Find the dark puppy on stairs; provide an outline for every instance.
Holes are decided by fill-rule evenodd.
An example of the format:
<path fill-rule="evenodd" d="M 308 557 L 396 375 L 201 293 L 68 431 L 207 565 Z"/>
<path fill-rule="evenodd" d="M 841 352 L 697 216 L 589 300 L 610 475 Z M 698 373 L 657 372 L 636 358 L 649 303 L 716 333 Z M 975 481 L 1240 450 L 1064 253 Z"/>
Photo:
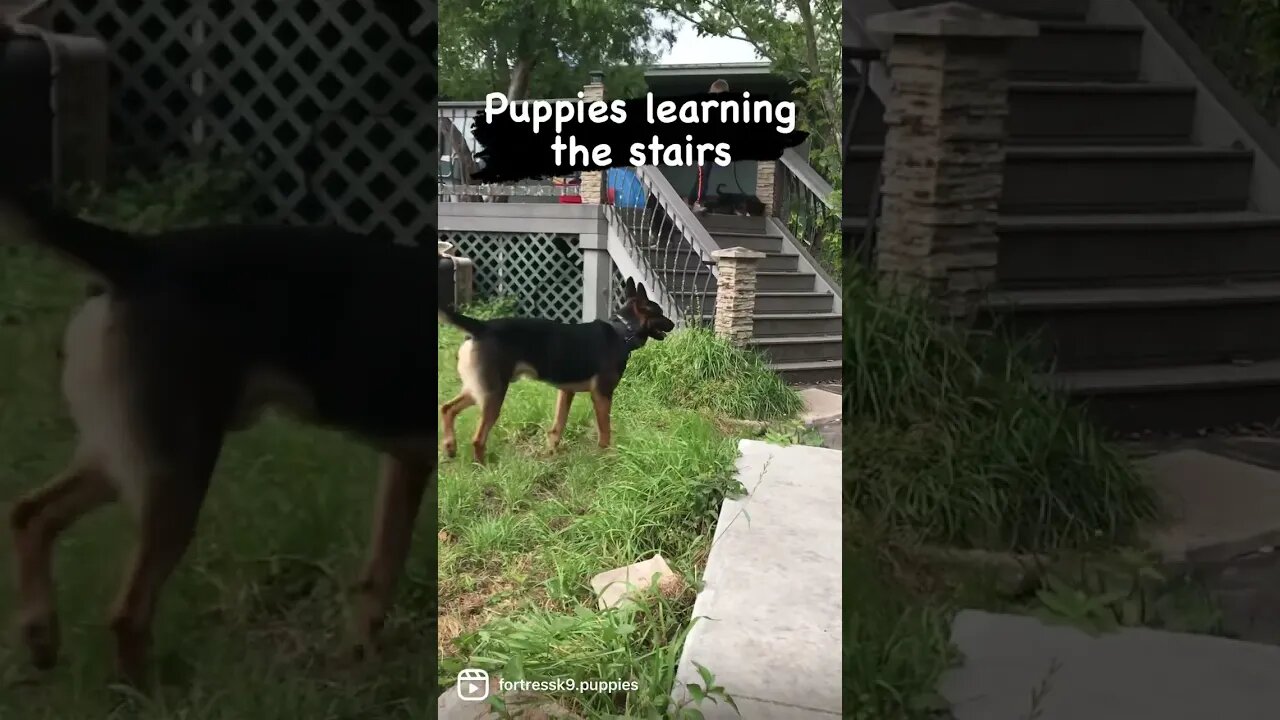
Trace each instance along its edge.
<path fill-rule="evenodd" d="M 599 436 L 599 447 L 608 447 L 611 441 L 610 416 L 613 393 L 622 379 L 630 353 L 646 345 L 647 339 L 662 340 L 675 326 L 658 304 L 649 299 L 644 286 L 629 278 L 625 286 L 626 300 L 609 321 L 572 324 L 534 318 L 506 318 L 484 321 L 464 316 L 451 308 L 440 309 L 440 319 L 470 334 L 458 351 L 458 373 L 463 385 L 459 394 L 441 407 L 444 449 L 448 456 L 456 457 L 455 419 L 460 411 L 479 403 L 483 415 L 471 442 L 475 461 L 484 464 L 488 436 L 498 418 L 510 384 L 521 377 L 535 378 L 558 388 L 555 419 L 548 435 L 548 447 L 554 449 L 560 440 L 575 393 L 591 392 Z"/>
<path fill-rule="evenodd" d="M 725 184 L 720 184 L 717 188 L 717 194 L 705 197 L 700 207 L 695 209 L 700 215 L 709 213 L 744 216 L 761 217 L 765 214 L 765 207 L 763 202 L 755 196 L 742 193 L 725 192 Z"/>
<path fill-rule="evenodd" d="M 55 209 L 42 196 L 0 192 L 0 241 L 25 240 L 49 247 L 96 276 L 100 289 L 77 310 L 64 335 L 62 389 L 80 438 L 69 464 L 53 481 L 16 501 L 10 519 L 16 555 L 18 628 L 36 666 L 53 666 L 60 645 L 50 557 L 57 535 L 84 514 L 111 501 L 121 500 L 136 522 L 139 541 L 110 617 L 119 671 L 134 684 L 142 682 L 150 629 L 161 589 L 189 546 L 214 467 L 227 433 L 249 426 L 266 406 L 277 406 L 315 424 L 340 429 L 359 437 L 383 455 L 370 554 L 355 591 L 354 628 L 359 650 L 372 650 L 407 555 L 421 497 L 435 478 L 437 429 L 431 400 L 436 391 L 437 326 L 420 311 L 435 295 L 434 260 L 425 249 L 382 243 L 337 228 L 279 227 L 211 227 L 140 236 L 101 227 Z"/>

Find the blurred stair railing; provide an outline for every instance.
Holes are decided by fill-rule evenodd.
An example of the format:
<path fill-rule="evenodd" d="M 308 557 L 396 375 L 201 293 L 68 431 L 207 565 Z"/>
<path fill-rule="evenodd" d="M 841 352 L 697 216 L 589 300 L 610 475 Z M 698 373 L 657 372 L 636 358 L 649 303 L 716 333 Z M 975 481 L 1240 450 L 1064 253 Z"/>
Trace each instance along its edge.
<path fill-rule="evenodd" d="M 883 74 L 882 51 L 873 47 L 844 47 L 846 93 L 851 79 L 855 87 L 852 103 L 845 103 L 846 114 L 843 141 L 842 156 L 847 158 L 861 114 L 877 104 L 867 102 L 868 94 L 872 91 L 873 79 Z M 857 262 L 868 268 L 874 264 L 877 228 L 881 202 L 882 171 L 878 168 L 872 185 L 871 196 L 868 202 L 865 223 L 860 230 L 855 227 L 842 227 L 843 247 L 842 255 L 845 260 Z"/>

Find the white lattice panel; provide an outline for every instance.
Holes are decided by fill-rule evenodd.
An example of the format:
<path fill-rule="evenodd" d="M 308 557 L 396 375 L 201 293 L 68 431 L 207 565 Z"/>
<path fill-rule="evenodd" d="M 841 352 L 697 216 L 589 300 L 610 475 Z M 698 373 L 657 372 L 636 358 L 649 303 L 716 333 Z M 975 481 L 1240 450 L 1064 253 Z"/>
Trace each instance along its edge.
<path fill-rule="evenodd" d="M 567 322 L 581 322 L 583 286 L 582 253 L 578 246 L 578 236 L 569 234 L 525 233 L 442 232 L 438 233 L 440 240 L 453 243 L 461 255 L 471 259 L 475 268 L 475 289 L 479 297 L 511 297 L 516 301 L 519 314 L 531 317 L 540 317 Z"/>
<path fill-rule="evenodd" d="M 112 134 L 123 164 L 151 164 L 168 154 L 203 156 L 215 151 L 248 157 L 256 188 L 255 209 L 267 219 L 307 223 L 330 222 L 388 237 L 428 241 L 435 221 L 436 124 L 435 5 L 416 0 L 402 0 L 411 9 L 394 20 L 376 9 L 372 0 L 217 0 L 203 4 L 174 0 L 52 0 L 56 30 L 102 37 L 112 51 Z"/>

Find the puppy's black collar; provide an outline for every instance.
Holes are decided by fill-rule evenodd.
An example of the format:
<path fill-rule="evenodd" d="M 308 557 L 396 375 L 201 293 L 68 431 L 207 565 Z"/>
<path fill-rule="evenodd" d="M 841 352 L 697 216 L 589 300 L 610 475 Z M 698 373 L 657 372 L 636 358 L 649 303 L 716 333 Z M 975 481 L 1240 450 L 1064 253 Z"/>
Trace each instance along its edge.
<path fill-rule="evenodd" d="M 636 323 L 632 320 L 625 318 L 619 314 L 615 314 L 610 321 L 616 331 L 623 337 L 625 345 L 630 352 L 638 349 L 643 346 L 645 342 L 645 338 L 642 333 L 644 329 L 642 325 Z"/>

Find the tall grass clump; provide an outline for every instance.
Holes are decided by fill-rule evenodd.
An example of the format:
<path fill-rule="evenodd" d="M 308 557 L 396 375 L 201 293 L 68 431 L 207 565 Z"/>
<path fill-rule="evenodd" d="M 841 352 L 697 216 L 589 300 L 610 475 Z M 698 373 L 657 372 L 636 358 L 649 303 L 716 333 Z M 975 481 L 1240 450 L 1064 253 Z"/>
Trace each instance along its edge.
<path fill-rule="evenodd" d="M 968 331 L 939 319 L 921 298 L 882 292 L 864 270 L 846 268 L 844 310 L 844 372 L 846 495 L 852 506 L 892 531 L 904 531 L 923 542 L 992 549 L 1047 550 L 1120 542 L 1158 513 L 1155 498 L 1120 449 L 1108 443 L 1079 407 L 1035 382 L 1036 368 L 1019 345 L 998 333 Z"/>
<path fill-rule="evenodd" d="M 648 387 L 669 405 L 705 410 L 721 417 L 756 420 L 786 419 L 802 410 L 802 400 L 765 363 L 760 355 L 734 346 L 717 336 L 710 329 L 694 327 L 673 332 L 663 341 L 650 341 L 643 351 L 634 354 L 629 362 L 625 381 Z"/>
<path fill-rule="evenodd" d="M 910 581 L 901 577 L 891 545 L 867 523 L 850 516 L 844 524 L 844 579 L 847 590 L 844 602 L 843 693 L 846 716 L 858 720 L 879 720 L 886 718 L 937 720 L 945 704 L 936 691 L 938 681 L 958 657 L 950 642 L 951 608 L 944 604 L 926 601 L 913 592 Z"/>

